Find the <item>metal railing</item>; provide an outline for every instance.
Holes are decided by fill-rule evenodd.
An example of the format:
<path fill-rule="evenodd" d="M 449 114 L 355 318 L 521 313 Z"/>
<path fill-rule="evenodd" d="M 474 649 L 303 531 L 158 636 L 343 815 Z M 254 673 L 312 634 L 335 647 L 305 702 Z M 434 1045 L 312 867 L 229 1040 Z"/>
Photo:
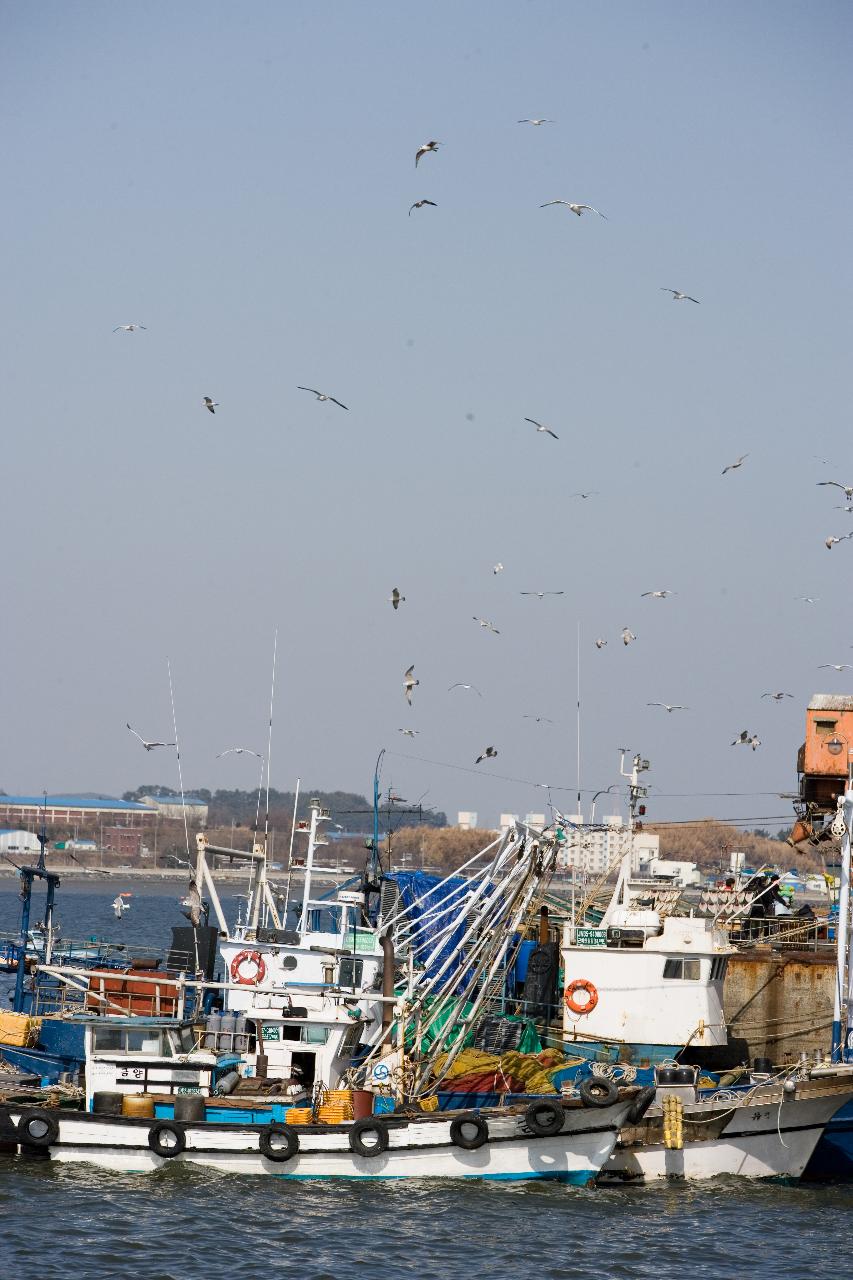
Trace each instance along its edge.
<path fill-rule="evenodd" d="M 830 937 L 831 925 L 827 918 L 813 917 L 780 916 L 774 917 L 738 919 L 720 926 L 727 930 L 732 944 L 741 950 L 768 945 L 775 949 L 835 952 L 835 941 Z"/>

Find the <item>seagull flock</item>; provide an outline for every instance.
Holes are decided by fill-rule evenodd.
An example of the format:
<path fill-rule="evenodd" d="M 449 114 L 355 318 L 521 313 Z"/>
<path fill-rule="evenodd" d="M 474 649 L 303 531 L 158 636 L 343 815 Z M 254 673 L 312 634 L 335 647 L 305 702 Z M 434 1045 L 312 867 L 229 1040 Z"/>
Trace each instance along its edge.
<path fill-rule="evenodd" d="M 607 215 L 588 203 L 555 197 L 540 204 L 540 208 L 561 206 L 579 218 L 588 213 L 608 221 Z M 349 412 L 349 406 L 333 395 L 310 386 L 298 385 L 296 389 L 313 395 L 318 403 L 329 403 Z M 146 739 L 128 723 L 126 727 L 147 752 L 176 747 L 175 742 Z M 411 664 L 403 674 L 403 692 L 409 707 L 413 707 L 413 692 L 421 684 L 414 674 L 415 664 Z M 758 734 L 743 729 L 732 741 L 731 746 L 747 745 L 755 752 L 761 744 Z M 416 150 L 414 160 L 416 170 L 424 156 L 437 154 L 443 144 L 436 140 L 428 140 Z M 667 286 L 660 286 L 660 291 L 668 293 L 672 301 L 700 304 L 699 299 L 681 290 Z M 526 416 L 524 421 L 535 428 L 536 432 L 560 441 L 560 436 L 550 425 Z M 662 709 L 668 714 L 690 711 L 688 705 L 649 700 L 645 705 Z M 640 592 L 640 598 L 665 601 L 677 594 L 673 589 L 663 588 Z M 560 597 L 566 594 L 563 590 L 522 590 L 518 594 L 543 601 L 546 597 Z M 834 480 L 817 481 L 819 486 L 835 487 L 841 490 L 848 504 L 853 503 L 853 487 Z M 263 761 L 265 757 L 250 748 L 235 745 L 217 754 L 217 759 L 234 754 L 248 754 Z M 421 196 L 409 206 L 408 215 L 425 208 L 438 208 L 437 201 Z M 134 333 L 147 330 L 147 326 L 137 321 L 115 325 L 113 332 Z M 517 124 L 537 127 L 556 124 L 554 120 L 542 116 L 518 119 Z M 482 699 L 482 691 L 474 683 L 457 681 L 449 686 L 448 693 L 458 690 L 473 692 Z M 750 455 L 745 452 L 722 468 L 722 477 L 739 470 Z M 826 536 L 825 545 L 828 551 L 843 541 L 853 539 L 852 532 Z M 394 587 L 388 599 L 396 613 L 407 600 L 398 587 Z M 480 628 L 500 637 L 501 630 L 487 619 L 474 615 L 473 619 Z M 476 757 L 475 765 L 496 758 L 499 750 L 490 744 Z M 780 703 L 795 696 L 785 691 L 764 692 L 760 697 Z M 621 631 L 622 644 L 625 649 L 638 638 L 627 624 Z M 202 405 L 212 416 L 220 405 L 209 394 L 202 397 Z M 819 668 L 842 672 L 853 669 L 853 664 L 843 663 L 838 664 L 822 663 Z M 581 490 L 568 495 L 585 501 L 599 492 L 592 490 Z M 417 736 L 421 730 L 402 726 L 397 732 L 409 738 Z M 608 644 L 607 636 L 597 636 L 594 641 L 595 649 L 601 652 Z M 547 717 L 529 714 L 522 717 L 539 723 L 554 724 Z M 818 597 L 800 596 L 799 600 L 810 605 L 818 603 Z M 499 561 L 492 567 L 492 575 L 504 572 L 504 565 Z M 853 505 L 845 505 L 834 508 L 853 515 Z"/>

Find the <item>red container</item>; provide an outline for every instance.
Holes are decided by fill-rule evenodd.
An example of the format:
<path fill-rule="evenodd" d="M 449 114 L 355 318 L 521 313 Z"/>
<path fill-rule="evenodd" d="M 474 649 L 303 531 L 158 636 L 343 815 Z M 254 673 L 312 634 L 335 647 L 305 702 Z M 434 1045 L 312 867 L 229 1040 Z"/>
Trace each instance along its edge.
<path fill-rule="evenodd" d="M 353 1090 L 352 1095 L 353 1117 L 355 1121 L 370 1118 L 373 1113 L 373 1095 L 370 1091 L 364 1090 Z"/>

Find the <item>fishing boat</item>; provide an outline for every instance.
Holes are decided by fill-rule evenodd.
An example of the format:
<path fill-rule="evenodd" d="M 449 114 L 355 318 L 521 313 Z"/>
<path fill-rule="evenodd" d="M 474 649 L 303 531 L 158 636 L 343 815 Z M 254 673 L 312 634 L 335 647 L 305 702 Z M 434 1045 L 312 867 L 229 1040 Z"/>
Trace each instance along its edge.
<path fill-rule="evenodd" d="M 147 1097 L 148 1116 L 109 1116 L 97 1113 L 0 1106 L 0 1141 L 17 1143 L 22 1151 L 40 1151 L 56 1163 L 83 1162 L 121 1173 L 152 1171 L 172 1162 L 203 1165 L 222 1172 L 262 1174 L 288 1178 L 474 1178 L 492 1180 L 554 1180 L 582 1186 L 595 1178 L 613 1150 L 618 1131 L 634 1108 L 637 1117 L 646 1099 L 636 1088 L 619 1091 L 616 1100 L 587 1106 L 581 1099 L 532 1102 L 524 1105 L 449 1114 L 408 1110 L 340 1123 L 313 1123 L 310 1108 L 307 1122 L 292 1123 L 209 1120 L 203 1099 L 195 1098 L 195 1119 L 157 1118 L 155 1102 Z"/>
<path fill-rule="evenodd" d="M 757 1084 L 742 1093 L 722 1091 L 700 1097 L 696 1087 L 696 1068 L 659 1068 L 655 1099 L 640 1119 L 626 1124 L 601 1174 L 603 1180 L 648 1181 L 659 1179 L 705 1179 L 725 1174 L 754 1178 L 799 1179 L 833 1116 L 853 1100 L 853 1067 L 794 1069 Z"/>
<path fill-rule="evenodd" d="M 563 1043 L 586 1056 L 654 1066 L 681 1054 L 689 1046 L 694 1057 L 727 1044 L 727 1029 L 723 1006 L 723 986 L 728 959 L 734 950 L 726 932 L 706 917 L 668 915 L 651 898 L 639 903 L 630 893 L 630 851 L 622 862 L 613 895 L 600 923 L 594 927 L 566 922 L 561 950 L 565 977 L 563 1008 Z"/>

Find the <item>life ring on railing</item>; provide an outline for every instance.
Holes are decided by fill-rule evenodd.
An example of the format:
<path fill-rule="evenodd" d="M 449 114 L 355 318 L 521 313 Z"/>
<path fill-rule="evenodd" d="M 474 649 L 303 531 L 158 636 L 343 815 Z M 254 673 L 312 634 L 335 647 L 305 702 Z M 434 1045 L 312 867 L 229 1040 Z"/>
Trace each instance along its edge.
<path fill-rule="evenodd" d="M 566 985 L 564 996 L 566 1005 L 570 1011 L 578 1015 L 589 1014 L 596 1006 L 598 1002 L 598 991 L 591 981 L 584 979 L 576 979 Z M 588 998 L 586 1002 L 582 1003 L 577 1002 L 574 997 L 576 991 L 584 991 Z"/>
<path fill-rule="evenodd" d="M 266 973 L 266 967 L 263 957 L 259 952 L 246 949 L 241 951 L 235 956 L 230 965 L 230 973 L 234 982 L 243 985 L 257 985 L 263 981 Z M 250 960 L 254 967 L 254 972 L 252 976 L 245 976 L 241 971 L 243 965 Z"/>

